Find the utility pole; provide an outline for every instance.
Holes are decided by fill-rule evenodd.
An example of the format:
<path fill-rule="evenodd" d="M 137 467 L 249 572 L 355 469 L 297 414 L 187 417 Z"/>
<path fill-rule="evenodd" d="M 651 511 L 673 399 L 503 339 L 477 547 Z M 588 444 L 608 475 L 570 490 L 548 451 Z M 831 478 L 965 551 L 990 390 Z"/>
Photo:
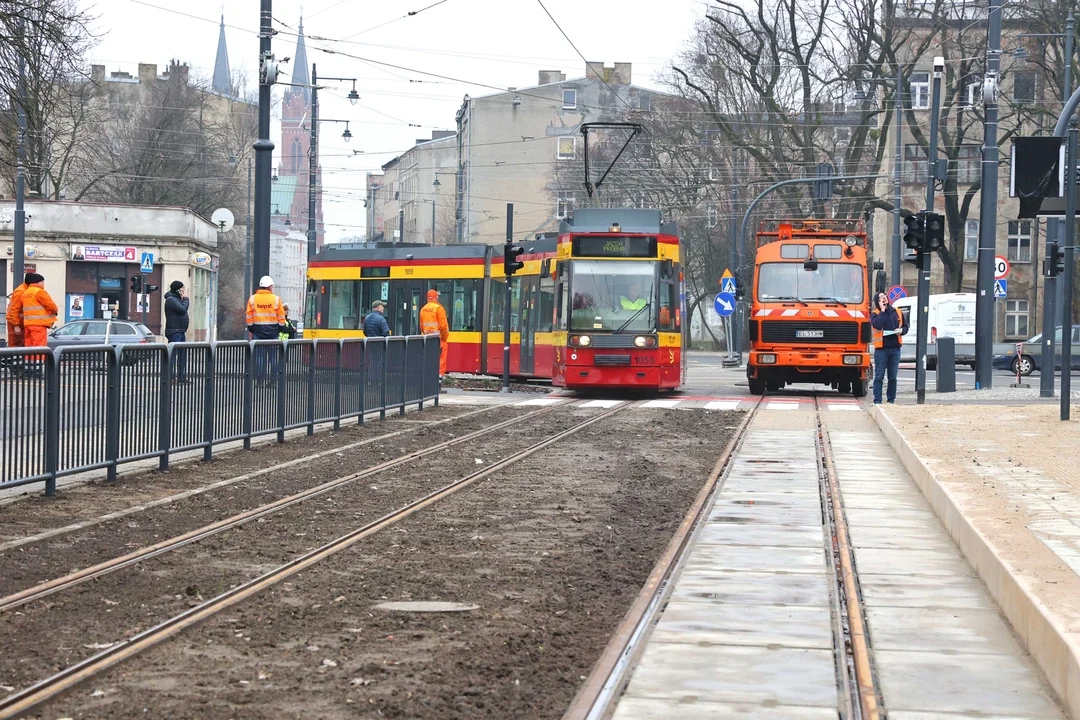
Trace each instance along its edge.
<path fill-rule="evenodd" d="M 901 285 L 901 272 L 903 260 L 901 222 L 902 192 L 902 115 L 904 107 L 902 94 L 903 90 L 903 69 L 898 63 L 894 99 L 895 127 L 895 145 L 894 178 L 895 189 L 894 228 L 891 250 L 891 280 L 893 285 Z"/>
<path fill-rule="evenodd" d="M 1069 98 L 1071 94 L 1071 64 L 1073 53 L 1075 26 L 1075 20 L 1071 11 L 1066 21 L 1065 45 L 1064 84 L 1064 98 Z M 1057 325 L 1069 325 L 1069 322 L 1063 322 L 1063 314 L 1065 287 L 1063 283 L 1055 280 L 1054 301 L 1050 336 L 1053 343 L 1054 330 Z M 1062 244 L 1063 237 L 1064 219 L 1055 219 L 1057 229 L 1056 238 Z M 1063 116 L 1071 117 L 1073 110 L 1066 109 Z M 1045 287 L 1043 293 L 1047 292 Z"/>
<path fill-rule="evenodd" d="M 399 225 L 398 239 L 398 243 L 404 243 L 404 209 L 400 208 L 398 213 Z"/>
<path fill-rule="evenodd" d="M 249 156 L 247 163 L 247 179 L 248 183 L 247 192 L 247 208 L 245 235 L 245 267 L 244 271 L 245 281 L 245 299 L 249 297 L 252 293 L 251 289 L 252 285 L 251 268 L 252 242 L 252 210 L 251 206 L 252 198 L 252 162 Z"/>
<path fill-rule="evenodd" d="M 269 139 L 270 129 L 271 88 L 276 80 L 277 69 L 271 50 L 271 42 L 274 32 L 272 28 L 272 0 L 261 0 L 260 19 L 259 95 L 258 140 L 253 144 L 256 156 L 255 169 L 255 205 L 252 280 L 252 287 L 258 286 L 257 278 L 269 274 L 270 258 L 270 219 L 272 154 L 275 144 Z"/>
<path fill-rule="evenodd" d="M 916 316 L 917 320 L 916 345 L 916 392 L 918 404 L 924 404 L 926 390 L 927 342 L 929 318 L 928 313 L 932 252 L 925 251 L 918 254 L 919 259 Z M 937 154 L 942 76 L 944 72 L 944 57 L 934 57 L 932 103 L 929 145 L 927 154 L 928 164 L 926 195 L 926 210 L 928 214 L 934 212 L 935 185 L 937 180 Z"/>
<path fill-rule="evenodd" d="M 736 216 L 737 210 L 738 192 L 734 177 L 730 193 L 731 203 L 730 235 L 729 266 L 737 278 L 739 273 L 737 245 L 738 241 L 737 230 L 737 220 Z M 738 311 L 739 305 L 737 296 L 735 301 L 736 309 L 734 316 L 729 318 L 728 329 L 731 336 L 731 348 L 741 364 L 740 330 L 741 325 L 738 321 L 739 315 Z"/>
<path fill-rule="evenodd" d="M 431 201 L 432 207 L 431 226 L 431 243 L 432 247 L 436 247 L 436 200 L 434 197 Z"/>
<path fill-rule="evenodd" d="M 1064 286 L 1062 356 L 1060 418 L 1064 422 L 1070 419 L 1071 391 L 1071 339 L 1075 246 L 1077 147 L 1080 134 L 1077 115 L 1073 115 L 1070 120 L 1070 127 L 1068 131 L 1066 166 L 1066 203 L 1064 257 L 1065 264 L 1063 282 Z M 1047 367 L 1043 366 L 1042 373 L 1047 373 Z M 1052 369 L 1049 374 L 1053 375 Z"/>
<path fill-rule="evenodd" d="M 318 88 L 316 64 L 312 62 L 311 81 L 311 125 L 309 147 L 308 223 L 307 236 L 307 259 L 310 264 L 316 253 L 316 195 L 317 173 L 318 131 Z"/>
<path fill-rule="evenodd" d="M 13 287 L 23 282 L 25 271 L 25 160 L 26 156 L 25 143 L 27 124 L 25 108 L 26 97 L 25 78 L 25 58 L 20 55 L 19 62 L 19 101 L 17 109 L 17 146 L 16 204 L 14 216 L 14 236 L 12 285 Z M 25 24 L 20 21 L 20 36 L 25 37 Z"/>
<path fill-rule="evenodd" d="M 976 360 L 976 389 L 988 389 L 992 387 L 992 368 L 994 304 L 994 259 L 996 251 L 998 160 L 998 114 L 997 89 L 1000 66 L 1002 20 L 1000 0 L 989 0 L 987 70 L 983 91 L 985 108 L 984 139 L 982 151 L 982 171 L 980 201 L 980 221 L 977 269 L 976 326 L 975 350 Z"/>
<path fill-rule="evenodd" d="M 510 392 L 510 386 L 511 322 L 512 318 L 511 307 L 512 298 L 511 285 L 513 278 L 511 274 L 505 272 L 504 332 L 502 392 Z M 504 251 L 504 272 L 511 261 L 517 260 L 513 253 L 513 204 L 508 202 L 507 207 L 506 236 L 506 243 Z"/>

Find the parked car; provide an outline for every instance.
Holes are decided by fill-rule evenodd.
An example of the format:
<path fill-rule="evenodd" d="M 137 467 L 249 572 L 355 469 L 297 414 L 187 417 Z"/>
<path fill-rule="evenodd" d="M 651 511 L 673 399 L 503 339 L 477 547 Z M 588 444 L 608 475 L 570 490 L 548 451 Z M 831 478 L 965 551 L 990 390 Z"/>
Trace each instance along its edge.
<path fill-rule="evenodd" d="M 1023 376 L 1031 375 L 1036 370 L 1041 370 L 1040 364 L 1042 360 L 1042 335 L 1041 333 L 1023 342 L 1023 353 L 1018 358 L 1014 345 L 1009 347 L 1005 352 L 995 354 L 992 361 L 993 368 L 1008 370 L 1014 373 L 1018 371 Z M 1072 346 L 1071 363 L 1071 369 L 1080 369 L 1080 326 L 1074 325 L 1071 330 L 1071 342 Z M 1063 327 L 1056 327 L 1054 347 L 1055 353 L 1055 370 L 1060 369 L 1062 362 L 1061 344 L 1063 337 Z"/>
<path fill-rule="evenodd" d="M 122 345 L 153 343 L 157 340 L 153 333 L 145 326 L 138 322 L 115 320 L 110 322 L 103 319 L 87 319 L 73 321 L 49 331 L 47 343 L 50 348 L 102 345 L 106 343 L 106 330 L 109 335 L 108 345 Z"/>

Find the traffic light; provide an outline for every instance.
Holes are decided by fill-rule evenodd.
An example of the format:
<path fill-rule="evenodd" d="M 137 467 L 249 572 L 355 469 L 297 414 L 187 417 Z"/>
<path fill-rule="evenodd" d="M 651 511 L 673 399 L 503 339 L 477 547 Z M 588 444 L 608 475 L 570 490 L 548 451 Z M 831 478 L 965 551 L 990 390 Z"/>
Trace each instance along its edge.
<path fill-rule="evenodd" d="M 140 294 L 142 291 L 142 277 L 140 273 L 139 275 L 135 275 L 130 278 L 130 283 L 131 293 L 136 294 Z"/>
<path fill-rule="evenodd" d="M 1055 277 L 1065 271 L 1065 263 L 1063 250 L 1057 242 L 1049 242 L 1047 248 L 1047 256 L 1044 262 L 1044 274 L 1048 277 Z"/>
<path fill-rule="evenodd" d="M 906 247 L 917 252 L 921 251 L 923 247 L 925 235 L 925 218 L 922 212 L 904 218 L 904 223 L 906 230 L 903 237 L 903 241 Z"/>
<path fill-rule="evenodd" d="M 147 294 L 152 293 L 158 290 L 160 286 L 149 284 L 145 284 L 145 291 Z"/>
<path fill-rule="evenodd" d="M 508 242 L 504 248 L 504 273 L 507 277 L 511 276 L 524 267 L 524 263 L 516 259 L 523 254 L 524 250 L 521 246 L 513 245 Z"/>
<path fill-rule="evenodd" d="M 924 249 L 928 252 L 933 252 L 944 248 L 945 228 L 944 217 L 938 213 L 924 211 L 924 236 L 926 245 Z"/>

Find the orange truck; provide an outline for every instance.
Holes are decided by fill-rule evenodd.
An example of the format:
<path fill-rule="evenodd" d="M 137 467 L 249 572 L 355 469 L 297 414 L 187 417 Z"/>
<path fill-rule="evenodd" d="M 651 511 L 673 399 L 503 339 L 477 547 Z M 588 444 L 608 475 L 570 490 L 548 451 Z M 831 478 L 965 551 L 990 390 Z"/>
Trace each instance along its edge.
<path fill-rule="evenodd" d="M 758 232 L 748 332 L 749 342 L 747 373 L 751 394 L 759 395 L 798 383 L 823 383 L 840 392 L 863 398 L 867 393 L 871 370 L 870 344 L 872 340 L 866 234 L 862 220 L 763 220 Z"/>

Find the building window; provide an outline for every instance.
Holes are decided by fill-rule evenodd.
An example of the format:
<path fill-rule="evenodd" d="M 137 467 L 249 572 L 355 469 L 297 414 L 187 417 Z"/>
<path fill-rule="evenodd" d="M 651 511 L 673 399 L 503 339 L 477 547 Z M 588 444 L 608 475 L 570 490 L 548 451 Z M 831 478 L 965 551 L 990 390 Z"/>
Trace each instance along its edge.
<path fill-rule="evenodd" d="M 907 144 L 904 148 L 904 162 L 902 170 L 903 183 L 923 183 L 927 182 L 928 162 L 926 151 L 922 146 L 915 144 Z"/>
<path fill-rule="evenodd" d="M 916 72 L 910 76 L 909 84 L 910 100 L 912 109 L 930 109 L 930 75 L 926 72 Z"/>
<path fill-rule="evenodd" d="M 965 233 L 964 256 L 964 262 L 972 262 L 977 261 L 978 253 L 979 231 L 979 220 L 969 220 L 966 222 Z"/>
<path fill-rule="evenodd" d="M 1014 74 L 1013 89 L 1013 98 L 1014 104 L 1021 105 L 1030 105 L 1035 103 L 1036 95 L 1036 76 L 1034 72 L 1018 72 Z"/>
<path fill-rule="evenodd" d="M 1005 334 L 1009 337 L 1017 337 L 1026 338 L 1030 336 L 1029 325 L 1029 302 L 1025 299 L 1010 299 L 1006 301 L 1006 325 Z"/>
<path fill-rule="evenodd" d="M 979 181 L 981 177 L 981 147 L 977 145 L 963 145 L 958 149 L 957 164 L 957 182 L 961 184 L 972 184 Z"/>
<path fill-rule="evenodd" d="M 1008 225 L 1008 246 L 1007 257 L 1008 261 L 1026 263 L 1031 261 L 1031 246 L 1032 224 L 1030 220 L 1010 221 Z"/>
<path fill-rule="evenodd" d="M 563 89 L 563 109 L 576 109 L 577 105 L 577 91 L 574 89 Z"/>
<path fill-rule="evenodd" d="M 566 219 L 570 217 L 573 211 L 575 199 L 569 192 L 559 192 L 557 195 L 557 202 L 556 217 L 559 219 Z"/>
<path fill-rule="evenodd" d="M 301 168 L 302 144 L 298 137 L 293 139 L 292 146 L 292 168 L 293 172 L 299 172 Z"/>
<path fill-rule="evenodd" d="M 576 137 L 572 136 L 566 136 L 558 138 L 558 159 L 574 159 L 576 152 Z"/>

